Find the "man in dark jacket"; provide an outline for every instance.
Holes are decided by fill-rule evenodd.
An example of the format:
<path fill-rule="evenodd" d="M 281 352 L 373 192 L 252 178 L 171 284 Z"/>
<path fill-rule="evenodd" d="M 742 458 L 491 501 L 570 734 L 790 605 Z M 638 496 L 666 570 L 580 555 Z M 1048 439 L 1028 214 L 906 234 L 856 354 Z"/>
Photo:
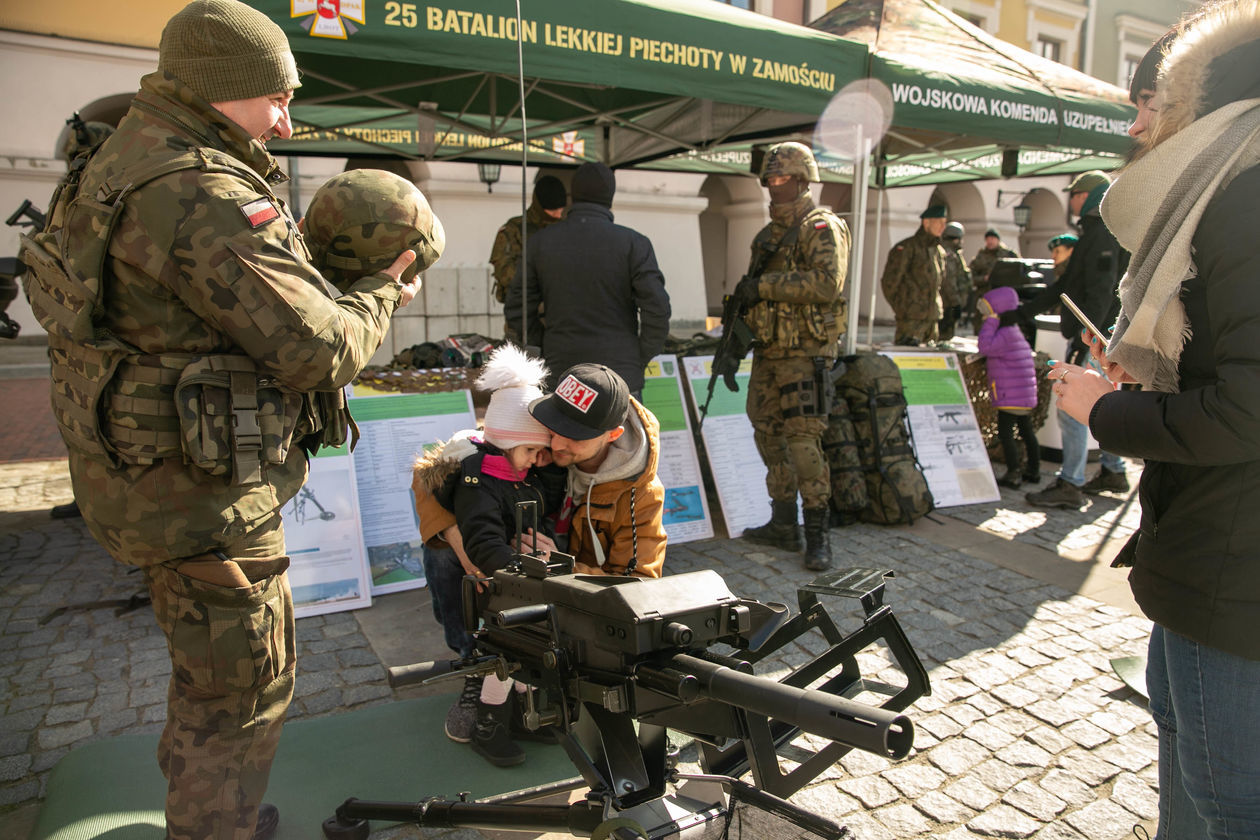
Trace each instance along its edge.
<path fill-rule="evenodd" d="M 504 313 L 510 323 L 521 323 L 523 300 L 528 300 L 528 327 L 531 345 L 541 336 L 542 352 L 550 371 L 561 371 L 582 362 L 599 362 L 619 373 L 636 396 L 642 393 L 645 366 L 662 350 L 669 331 L 670 303 L 650 240 L 638 232 L 614 223 L 611 206 L 616 187 L 614 173 L 602 163 L 585 163 L 576 170 L 571 186 L 572 204 L 566 219 L 539 232 L 531 244 L 531 254 L 524 272 L 519 267 L 507 297 Z M 547 312 L 545 330 L 540 320 L 539 305 Z"/>
<path fill-rule="evenodd" d="M 1032 301 L 1020 307 L 1018 316 L 1029 320 L 1037 313 L 1059 308 L 1061 334 L 1069 341 L 1064 359 L 1071 364 L 1079 364 L 1088 358 L 1088 346 L 1081 337 L 1082 324 L 1068 308 L 1061 305 L 1059 295 L 1065 292 L 1095 325 L 1105 330 L 1114 322 L 1119 306 L 1116 289 L 1129 258 L 1102 220 L 1099 208 L 1111 180 L 1104 172 L 1094 170 L 1078 175 L 1068 188 L 1070 210 L 1079 217 L 1081 234 L 1061 276 Z M 1034 506 L 1079 509 L 1085 505 L 1088 428 L 1060 410 L 1058 417 L 1061 435 L 1062 466 L 1054 481 L 1042 490 L 1026 494 L 1027 501 Z M 1121 492 L 1129 489 L 1123 458 L 1107 452 L 1100 452 L 1101 473 L 1090 483 L 1090 493 L 1105 490 Z M 1003 324 L 1016 323 L 1014 317 L 1003 317 Z"/>

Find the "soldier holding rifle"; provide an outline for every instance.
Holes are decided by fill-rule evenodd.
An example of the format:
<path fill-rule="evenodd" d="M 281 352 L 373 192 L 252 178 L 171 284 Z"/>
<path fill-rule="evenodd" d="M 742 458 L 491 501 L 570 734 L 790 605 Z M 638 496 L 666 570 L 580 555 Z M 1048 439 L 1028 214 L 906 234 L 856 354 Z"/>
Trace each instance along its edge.
<path fill-rule="evenodd" d="M 845 222 L 828 209 L 815 206 L 808 184 L 821 180 L 812 151 L 802 143 L 786 142 L 770 147 L 759 175 L 769 193 L 771 222 L 753 239 L 751 267 L 732 294 L 732 301 L 755 340 L 747 407 L 758 451 L 768 470 L 766 482 L 772 505 L 771 521 L 743 532 L 746 539 L 796 552 L 803 548 L 797 525 L 797 495 L 801 497 L 805 524 L 805 566 L 816 571 L 830 566 L 829 525 L 830 475 L 821 440 L 828 423 L 832 368 L 845 327 L 846 303 L 842 295 L 851 238 Z"/>

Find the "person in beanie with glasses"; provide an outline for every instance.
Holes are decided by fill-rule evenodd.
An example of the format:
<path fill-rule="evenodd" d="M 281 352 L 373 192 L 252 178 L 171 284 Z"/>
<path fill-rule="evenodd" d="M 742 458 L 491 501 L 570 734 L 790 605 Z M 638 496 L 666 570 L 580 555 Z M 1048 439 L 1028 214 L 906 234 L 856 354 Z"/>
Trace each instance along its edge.
<path fill-rule="evenodd" d="M 158 624 L 166 635 L 173 670 L 157 760 L 167 780 L 166 837 L 186 840 L 269 838 L 277 828 L 279 812 L 262 801 L 295 680 L 294 620 L 281 508 L 304 485 L 311 451 L 345 441 L 348 419 L 342 391 L 380 345 L 393 312 L 415 297 L 419 280 L 399 280 L 416 255 L 407 249 L 333 298 L 279 192 L 286 179 L 264 144 L 292 134 L 288 108 L 300 78 L 285 35 L 267 16 L 236 0 L 195 0 L 168 20 L 161 36 L 157 72 L 147 75 L 118 129 L 63 181 L 43 235 L 55 231 L 65 244 L 59 255 L 74 271 L 44 271 L 31 248 L 34 299 L 49 334 L 54 411 L 68 446 L 73 489 L 92 534 L 118 561 L 144 569 Z M 100 218 L 83 218 L 95 210 L 116 213 L 112 236 L 102 241 Z M 76 295 L 93 303 L 74 312 L 55 305 Z M 100 277 L 99 287 L 87 287 L 83 277 Z M 65 203 L 76 194 L 96 201 Z"/>

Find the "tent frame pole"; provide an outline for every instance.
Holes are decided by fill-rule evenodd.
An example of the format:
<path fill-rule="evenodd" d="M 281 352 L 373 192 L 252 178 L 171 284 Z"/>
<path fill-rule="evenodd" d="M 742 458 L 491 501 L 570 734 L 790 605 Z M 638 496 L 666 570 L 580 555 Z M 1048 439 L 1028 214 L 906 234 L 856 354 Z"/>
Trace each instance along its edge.
<path fill-rule="evenodd" d="M 851 207 L 852 230 L 848 278 L 850 293 L 844 348 L 844 355 L 852 355 L 856 349 L 856 334 L 859 324 L 859 308 L 857 304 L 860 299 L 866 220 L 868 182 L 871 151 L 866 148 L 867 144 L 860 130 L 857 139 L 857 152 L 854 157 L 855 168 L 852 184 Z"/>
<path fill-rule="evenodd" d="M 867 333 L 867 347 L 874 348 L 873 333 L 874 317 L 877 300 L 877 283 L 872 282 L 868 306 Z M 884 188 L 877 188 L 877 206 L 874 241 L 874 246 L 878 246 L 882 232 L 882 223 L 884 212 Z"/>

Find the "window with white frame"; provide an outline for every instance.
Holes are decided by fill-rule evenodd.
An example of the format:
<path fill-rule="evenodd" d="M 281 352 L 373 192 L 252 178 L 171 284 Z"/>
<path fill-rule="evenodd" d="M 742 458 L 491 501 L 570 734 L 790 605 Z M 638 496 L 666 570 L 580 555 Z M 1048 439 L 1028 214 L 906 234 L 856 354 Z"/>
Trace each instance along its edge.
<path fill-rule="evenodd" d="M 1138 64 L 1154 42 L 1162 37 L 1167 28 L 1165 25 L 1127 14 L 1120 14 L 1115 17 L 1117 38 L 1119 43 L 1116 83 L 1127 89 Z"/>
<path fill-rule="evenodd" d="M 951 0 L 947 5 L 950 10 L 974 25 L 991 34 L 997 34 L 997 26 L 1000 16 L 1002 0 Z"/>
<path fill-rule="evenodd" d="M 1078 64 L 1077 54 L 1081 28 L 1089 9 L 1082 0 L 1027 0 L 1028 14 L 1027 40 L 1034 52 L 1058 62 L 1074 67 Z"/>

